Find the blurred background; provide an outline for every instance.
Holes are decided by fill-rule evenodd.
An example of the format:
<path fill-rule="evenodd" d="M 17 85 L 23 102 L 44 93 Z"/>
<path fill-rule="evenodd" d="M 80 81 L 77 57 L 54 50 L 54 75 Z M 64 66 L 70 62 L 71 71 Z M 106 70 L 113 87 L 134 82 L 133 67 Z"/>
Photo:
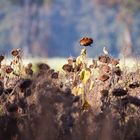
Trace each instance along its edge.
<path fill-rule="evenodd" d="M 113 56 L 118 57 L 124 55 L 127 57 L 133 56 L 140 55 L 140 0 L 0 0 L 0 52 L 6 54 L 14 48 L 22 48 L 24 52 L 24 56 L 29 57 L 64 57 L 75 56 L 79 54 L 81 47 L 79 44 L 79 40 L 81 37 L 88 36 L 94 38 L 94 43 L 88 52 L 90 57 L 95 57 L 102 53 L 102 49 L 105 45 L 109 50 L 109 51 Z"/>

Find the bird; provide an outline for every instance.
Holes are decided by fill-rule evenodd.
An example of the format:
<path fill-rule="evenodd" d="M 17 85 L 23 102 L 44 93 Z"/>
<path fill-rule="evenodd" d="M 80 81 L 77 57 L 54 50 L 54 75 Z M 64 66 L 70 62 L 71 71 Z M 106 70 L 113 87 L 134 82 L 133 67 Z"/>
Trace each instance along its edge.
<path fill-rule="evenodd" d="M 103 53 L 106 55 L 110 54 L 108 53 L 108 49 L 105 47 L 103 47 Z"/>

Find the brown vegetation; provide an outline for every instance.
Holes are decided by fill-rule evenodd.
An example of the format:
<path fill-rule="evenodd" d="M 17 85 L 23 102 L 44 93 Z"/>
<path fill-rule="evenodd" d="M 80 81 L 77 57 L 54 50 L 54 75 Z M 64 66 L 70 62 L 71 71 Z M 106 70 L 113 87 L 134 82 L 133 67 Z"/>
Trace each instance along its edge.
<path fill-rule="evenodd" d="M 62 68 L 63 72 L 58 72 L 50 68 L 47 64 L 41 63 L 36 66 L 38 70 L 36 73 L 32 70 L 32 65 L 31 63 L 26 66 L 22 65 L 22 55 L 16 50 L 12 51 L 13 59 L 10 65 L 3 64 L 3 59 L 7 59 L 1 56 L 0 99 L 0 140 L 78 140 L 136 140 L 140 139 L 139 129 L 140 131 L 140 121 L 139 117 L 140 113 L 140 71 L 139 69 L 132 73 L 120 69 L 118 60 L 110 56 L 104 55 L 99 56 L 97 60 L 95 58 L 92 63 L 88 64 L 86 60 L 86 48 L 83 48 L 80 55 L 76 58 L 69 58 L 67 63 Z M 16 63 L 12 63 L 15 61 L 16 59 Z"/>

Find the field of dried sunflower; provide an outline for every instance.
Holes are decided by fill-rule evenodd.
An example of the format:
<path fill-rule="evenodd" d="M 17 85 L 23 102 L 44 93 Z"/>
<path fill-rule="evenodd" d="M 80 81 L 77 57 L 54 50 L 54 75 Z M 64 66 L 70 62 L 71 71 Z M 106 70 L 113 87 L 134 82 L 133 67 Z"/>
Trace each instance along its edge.
<path fill-rule="evenodd" d="M 22 52 L 20 49 L 16 49 L 11 52 L 13 58 L 8 65 L 4 63 L 4 56 L 0 54 L 0 140 L 78 140 L 139 140 L 140 138 L 140 83 L 140 70 L 138 66 L 132 73 L 126 69 L 121 69 L 119 65 L 119 60 L 114 58 L 104 49 L 103 54 L 97 58 L 92 60 L 92 64 L 88 62 L 87 53 L 87 49 L 94 41 L 90 38 L 81 38 L 80 43 L 82 48 L 79 56 L 75 58 L 71 57 L 67 59 L 67 63 L 62 66 L 62 71 L 57 71 L 53 69 L 46 63 L 38 63 L 36 72 L 33 72 L 32 63 L 25 65 L 23 63 L 22 56 Z"/>

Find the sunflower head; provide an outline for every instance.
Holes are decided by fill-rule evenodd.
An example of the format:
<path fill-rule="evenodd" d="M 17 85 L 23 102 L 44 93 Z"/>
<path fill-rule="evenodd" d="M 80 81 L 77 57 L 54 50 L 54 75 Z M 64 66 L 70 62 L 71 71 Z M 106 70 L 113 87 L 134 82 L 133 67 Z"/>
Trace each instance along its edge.
<path fill-rule="evenodd" d="M 15 49 L 11 51 L 12 56 L 16 57 L 17 56 L 19 55 L 21 50 L 19 49 Z"/>
<path fill-rule="evenodd" d="M 8 74 L 11 74 L 9 73 L 13 72 L 13 68 L 10 66 L 6 66 L 5 68 L 5 72 Z"/>
<path fill-rule="evenodd" d="M 81 46 L 89 46 L 93 43 L 93 39 L 88 37 L 85 37 L 81 38 L 79 42 Z"/>
<path fill-rule="evenodd" d="M 0 55 L 0 61 L 1 63 L 4 59 L 4 55 Z"/>

